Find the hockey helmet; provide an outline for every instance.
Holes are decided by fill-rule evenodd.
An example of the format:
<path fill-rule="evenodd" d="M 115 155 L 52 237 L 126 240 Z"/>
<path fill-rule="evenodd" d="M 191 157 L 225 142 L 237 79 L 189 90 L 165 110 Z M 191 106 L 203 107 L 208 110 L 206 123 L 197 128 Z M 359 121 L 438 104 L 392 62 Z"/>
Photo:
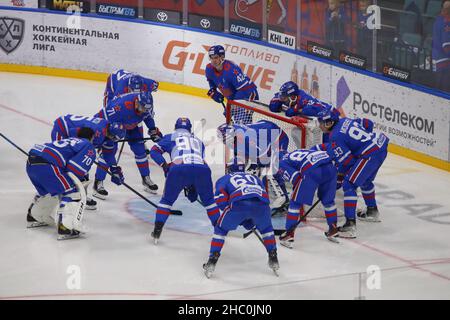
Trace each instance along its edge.
<path fill-rule="evenodd" d="M 329 121 L 336 122 L 339 120 L 339 111 L 333 108 L 334 109 L 329 109 L 321 111 L 317 114 L 317 117 L 318 121 L 324 123 Z"/>
<path fill-rule="evenodd" d="M 128 87 L 131 93 L 132 92 L 140 92 L 143 85 L 143 81 L 141 77 L 138 75 L 132 75 L 128 80 Z"/>
<path fill-rule="evenodd" d="M 124 127 L 121 123 L 114 122 L 109 124 L 108 133 L 108 138 L 109 138 L 114 141 L 117 141 L 125 138 L 126 132 L 125 128 Z"/>
<path fill-rule="evenodd" d="M 225 57 L 225 50 L 223 46 L 219 45 L 214 45 L 216 46 L 211 46 L 208 51 L 208 56 L 210 57 L 214 55 L 222 56 Z"/>
<path fill-rule="evenodd" d="M 299 89 L 298 85 L 294 82 L 292 81 L 288 81 L 281 86 L 279 91 L 279 95 L 281 99 L 285 99 L 293 95 L 297 95 L 297 93 Z"/>
<path fill-rule="evenodd" d="M 234 173 L 241 172 L 245 172 L 245 163 L 242 163 L 244 162 L 238 160 L 238 158 L 233 158 L 235 159 L 232 159 L 227 163 L 226 168 L 227 173 Z"/>
<path fill-rule="evenodd" d="M 152 115 L 153 109 L 153 99 L 151 93 L 146 91 L 147 92 L 141 92 L 137 97 L 138 104 L 142 107 L 139 111 L 143 112 L 147 111 L 151 113 Z M 146 110 L 142 110 L 142 108 L 144 109 Z"/>
<path fill-rule="evenodd" d="M 191 122 L 189 118 L 181 117 L 179 118 L 178 118 L 175 124 L 175 129 L 185 129 L 191 132 L 192 126 Z"/>

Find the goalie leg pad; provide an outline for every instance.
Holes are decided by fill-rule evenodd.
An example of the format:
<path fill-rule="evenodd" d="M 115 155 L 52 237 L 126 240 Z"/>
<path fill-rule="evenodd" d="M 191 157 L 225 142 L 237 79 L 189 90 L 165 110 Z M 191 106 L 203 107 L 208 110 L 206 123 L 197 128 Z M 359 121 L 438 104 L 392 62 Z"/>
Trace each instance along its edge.
<path fill-rule="evenodd" d="M 53 224 L 57 209 L 60 201 L 58 196 L 49 196 L 51 195 L 42 196 L 36 195 L 33 201 L 28 210 L 28 215 L 27 220 L 28 224 L 27 227 L 31 228 Z"/>

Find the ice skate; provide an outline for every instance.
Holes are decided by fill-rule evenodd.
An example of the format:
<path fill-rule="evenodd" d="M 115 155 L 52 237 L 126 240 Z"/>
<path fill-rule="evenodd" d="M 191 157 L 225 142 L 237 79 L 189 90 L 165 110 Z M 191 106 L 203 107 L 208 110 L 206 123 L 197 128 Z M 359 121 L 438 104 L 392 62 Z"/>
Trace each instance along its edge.
<path fill-rule="evenodd" d="M 86 206 L 85 209 L 90 210 L 96 210 L 97 208 L 97 202 L 91 198 L 87 198 L 86 202 Z"/>
<path fill-rule="evenodd" d="M 279 264 L 277 256 L 277 252 L 276 249 L 274 249 L 269 252 L 269 258 L 268 262 L 269 268 L 271 268 L 273 272 L 274 272 L 276 276 L 279 276 L 278 272 L 279 268 Z"/>
<path fill-rule="evenodd" d="M 280 235 L 279 240 L 280 240 L 280 244 L 285 247 L 291 249 L 293 248 L 294 238 L 294 231 L 290 231 L 290 232 L 285 231 L 284 233 Z"/>
<path fill-rule="evenodd" d="M 359 220 L 369 222 L 381 222 L 380 218 L 379 217 L 380 215 L 377 207 L 376 206 L 374 207 L 368 207 L 364 210 L 361 210 L 361 209 L 357 211 L 357 216 Z"/>
<path fill-rule="evenodd" d="M 215 269 L 216 264 L 220 256 L 220 253 L 218 252 L 214 252 L 212 256 L 209 257 L 208 261 L 204 264 L 203 265 L 204 272 L 206 277 L 209 279 L 214 271 Z"/>
<path fill-rule="evenodd" d="M 346 219 L 346 223 L 342 226 L 338 228 L 339 233 L 339 237 L 346 238 L 356 238 L 356 223 L 355 219 Z"/>
<path fill-rule="evenodd" d="M 144 191 L 148 192 L 152 194 L 156 194 L 158 189 L 158 186 L 151 180 L 150 176 L 144 176 L 146 177 L 142 177 L 142 183 L 144 187 Z"/>
<path fill-rule="evenodd" d="M 71 230 L 65 227 L 62 223 L 58 223 L 58 240 L 64 240 L 76 238 L 79 238 L 81 234 L 82 233 L 76 230 Z"/>
<path fill-rule="evenodd" d="M 165 223 L 160 222 L 156 222 L 154 228 L 153 232 L 151 234 L 152 237 L 155 245 L 157 244 L 161 234 L 164 224 Z"/>
<path fill-rule="evenodd" d="M 32 203 L 29 208 L 28 211 L 26 219 L 27 219 L 27 228 L 35 228 L 39 227 L 48 226 L 48 224 L 44 222 L 40 222 L 35 219 L 31 214 L 31 210 L 34 205 L 34 203 Z"/>
<path fill-rule="evenodd" d="M 326 233 L 325 231 L 325 235 L 329 241 L 336 243 L 339 243 L 339 240 L 337 239 L 339 236 L 339 230 L 336 225 L 337 224 L 331 224 L 333 225 L 329 226 L 329 229 Z"/>
<path fill-rule="evenodd" d="M 103 185 L 103 179 L 102 181 L 98 180 L 95 180 L 93 188 L 93 196 L 99 199 L 104 200 L 107 198 L 108 194 Z"/>

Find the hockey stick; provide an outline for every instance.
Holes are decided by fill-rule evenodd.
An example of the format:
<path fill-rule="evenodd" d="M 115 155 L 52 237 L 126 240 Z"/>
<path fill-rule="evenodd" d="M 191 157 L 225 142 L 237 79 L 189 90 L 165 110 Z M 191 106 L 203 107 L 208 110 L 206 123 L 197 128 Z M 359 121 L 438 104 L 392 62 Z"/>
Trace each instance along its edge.
<path fill-rule="evenodd" d="M 124 186 L 150 204 L 154 207 L 157 208 L 158 206 L 131 187 L 125 183 L 123 183 Z M 28 156 L 28 153 L 26 152 L 8 138 L 1 133 L 0 134 L 4 139 L 15 147 L 25 155 Z M 96 161 L 94 161 L 95 164 L 106 171 L 106 173 L 112 176 L 112 175 L 106 167 L 100 164 Z M 171 210 L 171 214 L 178 215 L 182 215 L 182 211 L 178 210 Z"/>
<path fill-rule="evenodd" d="M 137 195 L 145 201 L 151 205 L 156 208 L 159 206 L 157 205 L 145 197 L 134 189 L 124 182 L 121 184 L 123 185 L 131 191 Z M 107 167 L 104 166 L 96 161 L 94 161 L 95 164 L 104 170 L 105 170 L 108 175 L 113 176 L 113 174 L 109 171 Z M 171 210 L 171 214 L 176 215 L 182 215 L 182 211 L 178 210 Z"/>
<path fill-rule="evenodd" d="M 119 153 L 119 154 L 116 162 L 117 166 L 120 160 L 120 158 L 124 148 L 125 142 L 122 142 L 122 143 Z"/>
<path fill-rule="evenodd" d="M 136 142 L 145 141 L 152 140 L 152 138 L 148 137 L 143 137 L 145 138 L 137 139 L 124 139 L 116 141 L 117 143 L 122 142 Z"/>
<path fill-rule="evenodd" d="M 300 217 L 300 219 L 288 230 L 278 229 L 274 229 L 275 236 L 276 235 L 280 235 L 287 231 L 288 232 L 290 232 L 296 229 L 299 224 L 306 219 L 307 215 L 317 206 L 320 201 L 320 199 L 318 199 L 309 209 L 304 215 Z"/>

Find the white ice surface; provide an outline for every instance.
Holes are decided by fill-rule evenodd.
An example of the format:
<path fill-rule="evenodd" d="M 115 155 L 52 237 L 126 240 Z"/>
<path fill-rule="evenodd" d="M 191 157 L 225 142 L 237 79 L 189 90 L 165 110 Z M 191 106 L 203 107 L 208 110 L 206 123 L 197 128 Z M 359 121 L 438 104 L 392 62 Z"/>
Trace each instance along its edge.
<path fill-rule="evenodd" d="M 25 172 L 25 156 L 0 137 L 0 299 L 225 299 L 353 299 L 361 295 L 368 299 L 450 299 L 450 174 L 390 153 L 377 178 L 377 194 L 382 219 L 381 223 L 358 223 L 358 239 L 342 240 L 340 244 L 328 242 L 322 234 L 326 227 L 325 222 L 311 222 L 298 230 L 293 251 L 279 246 L 280 277 L 275 277 L 268 267 L 265 249 L 254 236 L 244 239 L 228 237 L 213 277 L 207 280 L 202 271 L 202 265 L 208 257 L 211 230 L 202 208 L 183 199 L 176 203 L 185 213 L 180 217 L 171 217 L 158 246 L 150 242 L 154 210 L 124 187 L 117 187 L 108 181 L 106 186 L 111 195 L 106 201 L 98 201 L 98 211 L 86 211 L 85 222 L 89 230 L 84 238 L 59 242 L 54 228 L 25 229 L 25 218 L 34 190 Z M 104 86 L 99 82 L 9 73 L 0 73 L 0 131 L 28 152 L 33 143 L 49 142 L 51 124 L 56 117 L 68 113 L 92 116 L 100 109 Z M 207 119 L 206 128 L 216 128 L 223 120 L 221 106 L 209 100 L 171 92 L 160 91 L 155 94 L 156 123 L 164 133 L 171 131 L 176 117 L 187 116 L 194 120 Z M 143 192 L 132 154 L 127 145 L 121 162 L 128 184 Z M 370 290 L 366 285 L 366 270 L 371 264 L 381 268 L 381 288 Z M 80 289 L 70 289 L 72 265 L 80 272 Z M 152 177 L 163 190 L 163 175 L 159 168 L 152 166 Z M 212 164 L 215 179 L 221 175 L 223 164 Z M 428 220 L 435 214 L 436 222 Z M 151 197 L 156 203 L 160 197 Z"/>

